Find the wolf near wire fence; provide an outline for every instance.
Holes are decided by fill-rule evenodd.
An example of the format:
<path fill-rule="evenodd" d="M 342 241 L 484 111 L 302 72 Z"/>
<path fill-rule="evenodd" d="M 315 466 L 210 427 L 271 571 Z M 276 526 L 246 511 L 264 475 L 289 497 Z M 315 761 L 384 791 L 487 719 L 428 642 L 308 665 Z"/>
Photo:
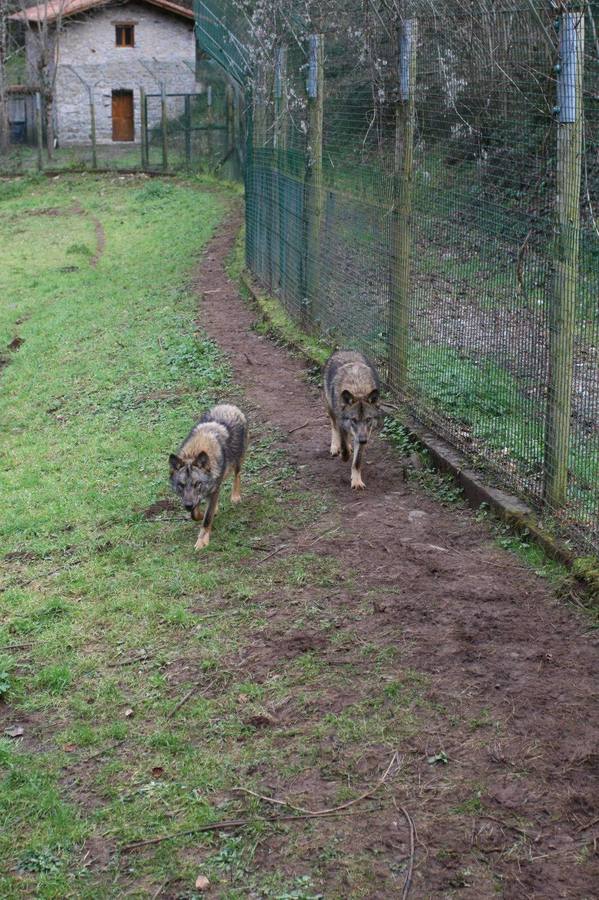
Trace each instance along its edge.
<path fill-rule="evenodd" d="M 247 127 L 246 174 L 246 251 L 249 268 L 306 330 L 367 353 L 377 362 L 393 396 L 463 452 L 495 482 L 520 494 L 545 514 L 546 525 L 581 551 L 599 551 L 599 233 L 596 213 L 599 197 L 599 2 L 565 4 L 535 0 L 447 0 L 441 4 L 430 0 L 323 0 L 315 5 L 284 0 L 197 0 L 196 33 L 200 45 L 245 92 Z"/>

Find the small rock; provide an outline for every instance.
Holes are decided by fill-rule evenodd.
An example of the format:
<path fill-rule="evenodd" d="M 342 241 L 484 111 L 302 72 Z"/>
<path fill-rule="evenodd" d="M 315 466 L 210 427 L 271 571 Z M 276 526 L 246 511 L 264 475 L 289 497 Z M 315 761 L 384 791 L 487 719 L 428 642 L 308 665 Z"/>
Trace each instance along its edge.
<path fill-rule="evenodd" d="M 199 892 L 205 892 L 209 890 L 210 886 L 209 880 L 206 876 L 200 875 L 196 878 L 195 887 Z"/>
<path fill-rule="evenodd" d="M 24 727 L 17 725 L 6 728 L 4 733 L 9 737 L 14 738 L 21 737 L 24 733 Z"/>
<path fill-rule="evenodd" d="M 128 718 L 132 717 L 134 714 L 134 712 L 132 708 L 127 708 L 126 710 L 125 708 L 124 715 L 127 719 Z"/>

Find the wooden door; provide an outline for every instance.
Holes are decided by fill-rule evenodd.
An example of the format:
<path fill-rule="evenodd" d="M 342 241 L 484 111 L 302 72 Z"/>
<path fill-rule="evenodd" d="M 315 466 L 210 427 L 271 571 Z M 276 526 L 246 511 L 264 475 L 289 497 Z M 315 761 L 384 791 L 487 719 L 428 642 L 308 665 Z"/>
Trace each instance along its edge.
<path fill-rule="evenodd" d="M 133 91 L 124 90 L 112 91 L 112 141 L 134 141 L 134 120 Z"/>

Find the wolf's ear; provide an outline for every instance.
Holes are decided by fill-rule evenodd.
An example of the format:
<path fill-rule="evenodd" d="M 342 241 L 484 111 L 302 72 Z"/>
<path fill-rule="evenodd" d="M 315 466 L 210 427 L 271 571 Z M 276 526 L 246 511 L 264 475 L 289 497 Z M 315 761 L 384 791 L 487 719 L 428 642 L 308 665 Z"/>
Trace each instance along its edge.
<path fill-rule="evenodd" d="M 354 402 L 354 398 L 350 391 L 344 389 L 341 393 L 341 399 L 344 405 L 349 405 Z"/>
<path fill-rule="evenodd" d="M 196 457 L 193 463 L 194 467 L 200 468 L 206 471 L 210 471 L 210 461 L 208 455 L 205 451 L 201 451 Z"/>
<path fill-rule="evenodd" d="M 170 454 L 169 459 L 169 463 L 171 470 L 176 471 L 184 465 L 183 461 L 175 454 Z"/>
<path fill-rule="evenodd" d="M 374 405 L 378 404 L 379 398 L 379 391 L 378 389 L 374 389 L 369 395 L 367 399 L 369 403 Z"/>

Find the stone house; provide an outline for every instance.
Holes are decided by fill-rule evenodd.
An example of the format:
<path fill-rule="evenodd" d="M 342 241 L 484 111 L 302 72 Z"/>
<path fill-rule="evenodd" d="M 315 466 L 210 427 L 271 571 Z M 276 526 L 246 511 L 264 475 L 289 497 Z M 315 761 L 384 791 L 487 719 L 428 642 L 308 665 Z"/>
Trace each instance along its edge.
<path fill-rule="evenodd" d="M 40 43 L 37 30 L 47 23 L 52 49 L 51 53 L 56 71 L 52 113 L 54 132 L 59 146 L 88 144 L 91 136 L 91 100 L 94 106 L 97 144 L 139 142 L 141 129 L 140 104 L 141 88 L 148 94 L 160 94 L 163 86 L 167 94 L 194 94 L 201 91 L 196 79 L 196 49 L 193 11 L 170 0 L 47 0 L 15 16 L 29 20 L 26 32 L 26 52 L 30 84 L 36 81 L 36 60 Z M 148 103 L 148 127 L 159 124 L 161 116 L 160 101 Z M 181 102 L 173 98 L 168 100 L 168 113 L 171 117 L 180 113 Z"/>

